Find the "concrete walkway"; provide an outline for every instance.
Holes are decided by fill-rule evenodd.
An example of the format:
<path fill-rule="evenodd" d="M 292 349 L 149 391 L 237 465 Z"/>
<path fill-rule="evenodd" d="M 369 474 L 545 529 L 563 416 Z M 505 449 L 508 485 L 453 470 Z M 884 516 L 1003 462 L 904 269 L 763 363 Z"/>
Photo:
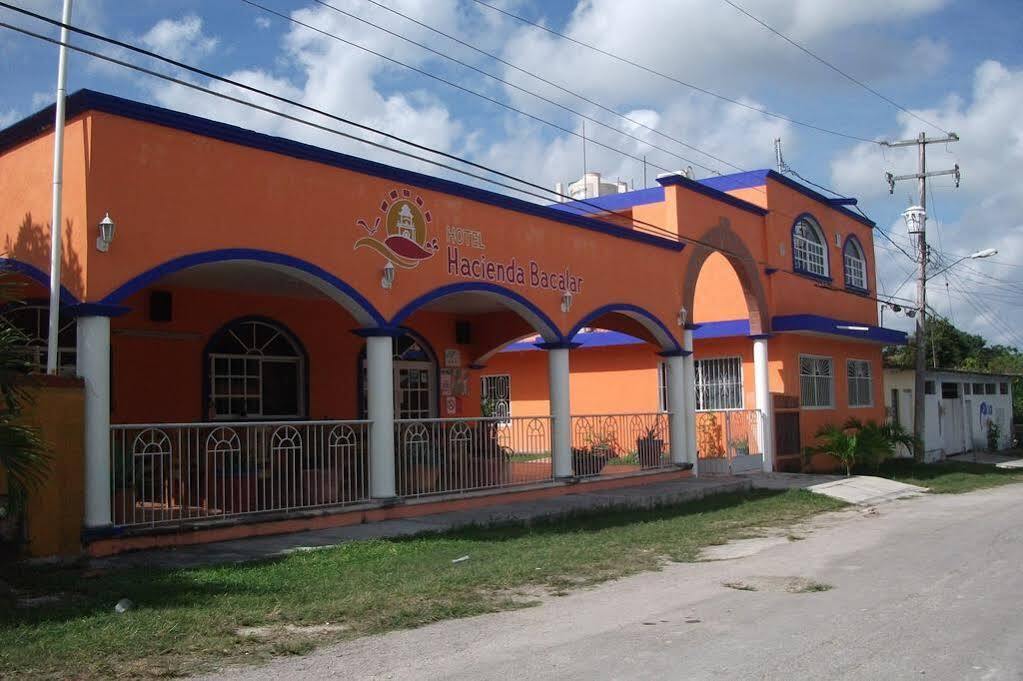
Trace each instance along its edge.
<path fill-rule="evenodd" d="M 781 490 L 799 488 L 841 500 L 848 503 L 864 506 L 869 506 L 922 494 L 929 491 L 925 488 L 911 485 L 880 477 L 859 475 L 853 476 L 801 474 L 795 473 L 753 473 L 741 475 L 750 479 L 754 489 Z"/>
<path fill-rule="evenodd" d="M 995 453 L 983 451 L 971 452 L 951 456 L 947 457 L 947 461 L 954 462 L 976 463 L 993 465 L 998 468 L 1003 469 L 1014 469 L 1023 468 L 1023 458 L 1020 458 L 1021 450 L 1016 449 L 1000 453 Z"/>
<path fill-rule="evenodd" d="M 97 569 L 141 567 L 185 568 L 209 564 L 246 562 L 284 556 L 291 552 L 335 546 L 350 541 L 367 539 L 405 537 L 430 532 L 441 532 L 469 526 L 538 521 L 565 517 L 579 512 L 606 509 L 639 509 L 678 504 L 716 494 L 749 491 L 754 485 L 750 477 L 701 477 L 606 490 L 586 491 L 582 486 L 577 493 L 526 502 L 504 504 L 470 510 L 450 512 L 333 528 L 172 548 L 141 551 L 90 560 L 90 567 Z"/>

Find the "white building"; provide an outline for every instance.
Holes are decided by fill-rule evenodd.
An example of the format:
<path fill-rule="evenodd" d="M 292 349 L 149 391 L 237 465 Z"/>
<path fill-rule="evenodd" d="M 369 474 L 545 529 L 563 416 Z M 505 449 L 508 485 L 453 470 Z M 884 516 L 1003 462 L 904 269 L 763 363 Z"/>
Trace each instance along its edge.
<path fill-rule="evenodd" d="M 999 428 L 999 450 L 1012 445 L 1012 376 L 940 369 L 927 371 L 925 377 L 925 426 L 924 441 L 926 461 L 936 461 L 950 455 L 987 448 L 988 422 L 994 422 Z M 909 369 L 884 369 L 885 404 L 889 419 L 900 424 L 908 432 L 913 432 L 914 377 L 916 371 Z"/>
<path fill-rule="evenodd" d="M 613 182 L 603 181 L 599 172 L 586 172 L 582 178 L 568 185 L 567 192 L 563 188 L 562 182 L 557 183 L 555 188 L 558 195 L 566 195 L 572 200 L 582 200 L 614 194 L 624 193 L 629 191 L 627 183 L 620 180 Z M 566 200 L 559 197 L 559 201 Z"/>

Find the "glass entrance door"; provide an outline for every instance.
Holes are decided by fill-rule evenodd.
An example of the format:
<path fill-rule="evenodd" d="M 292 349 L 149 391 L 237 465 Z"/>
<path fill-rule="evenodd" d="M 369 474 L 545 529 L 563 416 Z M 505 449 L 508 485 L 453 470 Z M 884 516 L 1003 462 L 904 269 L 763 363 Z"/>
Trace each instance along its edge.
<path fill-rule="evenodd" d="M 420 419 L 431 418 L 436 412 L 433 385 L 433 364 L 421 362 L 395 362 L 394 369 L 395 418 L 402 419 Z"/>

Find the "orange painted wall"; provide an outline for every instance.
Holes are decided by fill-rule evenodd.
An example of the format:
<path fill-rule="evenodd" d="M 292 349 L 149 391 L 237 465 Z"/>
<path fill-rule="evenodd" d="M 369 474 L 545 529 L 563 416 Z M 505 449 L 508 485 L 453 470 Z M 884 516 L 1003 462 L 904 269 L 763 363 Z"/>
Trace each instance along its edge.
<path fill-rule="evenodd" d="M 0 155 L 0 237 L 2 241 L 2 256 L 28 263 L 45 272 L 49 271 L 52 186 L 53 135 L 46 135 L 26 142 Z M 75 296 L 81 296 L 85 289 L 87 259 L 84 255 L 86 246 L 90 239 L 95 240 L 97 225 L 101 215 L 93 223 L 88 220 L 86 178 L 91 159 L 90 150 L 91 123 L 87 117 L 79 117 L 67 123 L 65 135 L 62 217 L 63 253 L 62 282 Z"/>
<path fill-rule="evenodd" d="M 697 323 L 726 320 L 747 319 L 749 314 L 741 283 L 731 263 L 719 253 L 714 253 L 707 258 L 701 270 L 697 283 L 692 314 L 692 322 Z"/>

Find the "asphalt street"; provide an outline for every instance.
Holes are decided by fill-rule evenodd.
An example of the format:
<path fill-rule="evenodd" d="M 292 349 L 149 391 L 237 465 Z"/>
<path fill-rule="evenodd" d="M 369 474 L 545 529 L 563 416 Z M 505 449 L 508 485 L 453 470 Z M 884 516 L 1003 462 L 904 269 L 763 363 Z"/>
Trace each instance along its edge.
<path fill-rule="evenodd" d="M 964 495 L 935 495 L 893 502 L 870 509 L 856 508 L 822 516 L 792 532 L 798 539 L 781 538 L 736 547 L 733 553 L 753 555 L 691 564 L 671 564 L 660 572 L 643 574 L 564 597 L 550 597 L 539 607 L 442 623 L 331 646 L 303 657 L 278 659 L 265 667 L 229 670 L 218 679 L 318 679 L 325 678 L 411 680 L 562 679 L 846 679 L 878 681 L 900 679 L 1023 680 L 1023 484 Z M 793 593 L 786 588 L 826 585 L 830 590 Z"/>

